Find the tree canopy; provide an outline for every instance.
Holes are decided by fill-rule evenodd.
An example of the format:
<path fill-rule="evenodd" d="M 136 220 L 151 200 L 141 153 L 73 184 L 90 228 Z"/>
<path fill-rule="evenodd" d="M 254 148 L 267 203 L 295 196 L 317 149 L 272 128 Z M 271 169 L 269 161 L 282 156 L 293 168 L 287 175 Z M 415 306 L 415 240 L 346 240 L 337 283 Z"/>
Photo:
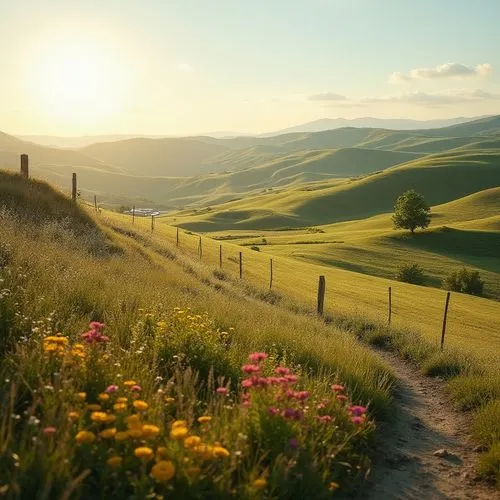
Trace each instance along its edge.
<path fill-rule="evenodd" d="M 394 212 L 392 219 L 395 228 L 409 229 L 413 234 L 417 227 L 426 228 L 430 222 L 430 208 L 426 203 L 424 197 L 420 194 L 413 190 L 408 190 L 398 197 L 396 201 Z"/>

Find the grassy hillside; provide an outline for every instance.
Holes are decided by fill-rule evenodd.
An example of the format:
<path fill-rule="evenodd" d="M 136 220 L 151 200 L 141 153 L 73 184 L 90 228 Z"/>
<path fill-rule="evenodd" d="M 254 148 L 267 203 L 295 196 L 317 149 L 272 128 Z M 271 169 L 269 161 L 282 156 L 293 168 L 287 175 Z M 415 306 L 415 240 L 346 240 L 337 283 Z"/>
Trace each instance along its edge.
<path fill-rule="evenodd" d="M 199 231 L 211 231 L 235 229 L 266 229 L 286 227 L 301 227 L 364 218 L 381 213 L 392 211 L 397 196 L 407 189 L 414 189 L 423 194 L 428 202 L 433 205 L 445 203 L 481 190 L 500 185 L 500 155 L 496 149 L 483 151 L 454 151 L 424 157 L 357 180 L 353 180 L 336 186 L 320 185 L 315 190 L 311 185 L 308 191 L 298 189 L 254 197 L 216 207 L 211 212 L 200 215 L 191 215 L 176 219 L 176 223 L 188 229 Z"/>

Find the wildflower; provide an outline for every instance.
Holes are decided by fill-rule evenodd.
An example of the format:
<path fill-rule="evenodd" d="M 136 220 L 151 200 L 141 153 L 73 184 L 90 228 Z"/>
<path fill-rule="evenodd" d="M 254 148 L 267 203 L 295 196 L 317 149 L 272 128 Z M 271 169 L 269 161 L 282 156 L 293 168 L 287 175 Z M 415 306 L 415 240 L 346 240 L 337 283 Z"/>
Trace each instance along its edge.
<path fill-rule="evenodd" d="M 105 392 L 109 394 L 116 392 L 119 388 L 118 385 L 114 384 L 113 384 L 111 385 L 110 385 L 106 388 Z"/>
<path fill-rule="evenodd" d="M 293 383 L 297 382 L 298 379 L 297 376 L 290 374 L 284 377 L 288 383 Z"/>
<path fill-rule="evenodd" d="M 290 448 L 295 450 L 296 449 L 298 448 L 298 440 L 295 438 L 291 438 L 288 443 Z"/>
<path fill-rule="evenodd" d="M 126 410 L 127 409 L 127 405 L 124 403 L 116 403 L 113 405 L 113 409 L 118 412 L 121 412 Z"/>
<path fill-rule="evenodd" d="M 256 373 L 260 371 L 260 367 L 258 365 L 252 364 L 247 364 L 242 366 L 242 371 L 248 374 Z"/>
<path fill-rule="evenodd" d="M 185 420 L 176 420 L 171 424 L 171 428 L 173 429 L 181 427 L 186 427 L 187 425 L 187 421 Z"/>
<path fill-rule="evenodd" d="M 89 323 L 90 330 L 82 334 L 81 336 L 87 344 L 101 343 L 105 343 L 109 341 L 109 337 L 103 334 L 102 331 L 104 327 L 104 323 L 94 322 Z"/>
<path fill-rule="evenodd" d="M 165 397 L 165 403 L 170 404 L 175 402 L 175 398 L 171 397 Z"/>
<path fill-rule="evenodd" d="M 152 467 L 151 471 L 151 475 L 155 481 L 160 482 L 166 482 L 170 480 L 175 474 L 175 465 L 170 461 L 163 460 L 158 462 Z"/>
<path fill-rule="evenodd" d="M 184 439 L 188 434 L 188 429 L 185 427 L 178 427 L 176 428 L 172 428 L 171 433 L 170 431 L 170 436 L 172 439 L 179 440 Z"/>
<path fill-rule="evenodd" d="M 364 420 L 363 416 L 355 416 L 351 417 L 351 422 L 355 424 L 360 424 L 364 422 Z"/>
<path fill-rule="evenodd" d="M 308 398 L 310 394 L 309 393 L 308 391 L 300 391 L 295 394 L 295 398 L 300 401 L 303 401 Z"/>
<path fill-rule="evenodd" d="M 79 392 L 78 395 L 78 399 L 81 401 L 85 401 L 85 400 L 87 396 L 86 392 Z"/>
<path fill-rule="evenodd" d="M 129 429 L 128 434 L 129 437 L 139 439 L 137 438 L 141 438 L 143 436 L 143 432 L 141 427 L 135 427 L 131 429 Z"/>
<path fill-rule="evenodd" d="M 101 410 L 101 406 L 98 404 L 88 404 L 87 407 L 88 410 L 92 412 L 100 411 Z"/>
<path fill-rule="evenodd" d="M 106 423 L 111 423 L 115 422 L 117 417 L 115 415 L 111 414 L 105 414 L 107 415 L 106 419 Z"/>
<path fill-rule="evenodd" d="M 223 395 L 227 395 L 228 393 L 228 389 L 225 387 L 220 387 L 218 388 L 217 388 L 216 392 L 219 394 Z"/>
<path fill-rule="evenodd" d="M 56 428 L 52 426 L 48 426 L 43 429 L 44 434 L 48 436 L 50 436 L 56 433 Z"/>
<path fill-rule="evenodd" d="M 90 431 L 81 431 L 75 436 L 75 440 L 79 443 L 84 444 L 89 444 L 93 443 L 96 437 L 94 433 Z"/>
<path fill-rule="evenodd" d="M 137 400 L 133 402 L 133 407 L 139 411 L 144 411 L 148 409 L 149 405 L 145 401 L 141 400 Z"/>
<path fill-rule="evenodd" d="M 130 389 L 132 390 L 130 391 L 139 392 L 142 390 L 140 386 L 136 384 L 137 385 L 133 385 Z"/>
<path fill-rule="evenodd" d="M 363 415 L 366 413 L 367 409 L 366 407 L 362 406 L 352 406 L 347 410 L 354 415 L 359 416 Z"/>
<path fill-rule="evenodd" d="M 339 384 L 333 384 L 331 387 L 332 391 L 336 392 L 340 392 L 344 391 L 344 386 Z"/>
<path fill-rule="evenodd" d="M 129 416 L 125 418 L 126 423 L 129 428 L 136 426 L 141 425 L 140 415 L 134 414 L 133 415 L 129 415 Z"/>
<path fill-rule="evenodd" d="M 139 447 L 134 450 L 135 457 L 148 460 L 153 457 L 153 451 L 151 448 L 147 447 Z"/>
<path fill-rule="evenodd" d="M 338 489 L 341 486 L 336 482 L 332 482 L 334 481 L 330 482 L 328 488 L 330 491 L 334 491 Z"/>
<path fill-rule="evenodd" d="M 317 417 L 320 422 L 324 423 L 328 423 L 332 421 L 334 419 L 329 415 L 325 415 L 323 416 L 319 416 Z"/>
<path fill-rule="evenodd" d="M 126 403 L 128 402 L 128 398 L 126 397 L 119 397 L 116 399 L 116 403 Z"/>
<path fill-rule="evenodd" d="M 72 420 L 78 420 L 79 418 L 79 413 L 75 411 L 72 411 L 68 413 L 68 418 Z"/>
<path fill-rule="evenodd" d="M 99 435 L 103 438 L 107 439 L 112 438 L 116 435 L 116 428 L 109 428 L 100 432 Z"/>
<path fill-rule="evenodd" d="M 167 454 L 167 448 L 163 446 L 157 448 L 157 458 L 164 458 Z"/>
<path fill-rule="evenodd" d="M 269 407 L 267 411 L 270 416 L 275 416 L 279 413 L 279 409 L 274 407 Z"/>
<path fill-rule="evenodd" d="M 121 432 L 116 432 L 114 436 L 115 440 L 119 442 L 127 440 L 129 436 L 127 431 L 119 431 Z"/>
<path fill-rule="evenodd" d="M 241 384 L 243 388 L 249 388 L 253 386 L 253 383 L 251 379 L 244 379 Z"/>
<path fill-rule="evenodd" d="M 262 489 L 266 487 L 267 483 L 266 479 L 264 478 L 259 478 L 255 480 L 254 480 L 252 484 L 252 487 L 256 489 Z"/>
<path fill-rule="evenodd" d="M 122 464 L 123 460 L 121 457 L 115 456 L 114 457 L 110 457 L 107 461 L 107 465 L 113 468 L 117 468 Z"/>
<path fill-rule="evenodd" d="M 278 375 L 284 376 L 290 374 L 290 370 L 288 368 L 284 367 L 278 367 L 275 369 L 275 373 L 280 374 Z"/>
<path fill-rule="evenodd" d="M 129 388 L 135 385 L 137 385 L 137 382 L 134 380 L 128 380 L 124 382 L 123 383 L 124 386 Z"/>
<path fill-rule="evenodd" d="M 214 446 L 212 451 L 214 456 L 214 457 L 221 458 L 229 457 L 230 455 L 229 451 L 225 448 L 221 446 Z"/>
<path fill-rule="evenodd" d="M 208 445 L 202 444 L 199 445 L 194 447 L 193 450 L 201 459 L 205 460 L 209 460 L 214 457 L 213 456 L 213 447 Z"/>
<path fill-rule="evenodd" d="M 193 435 L 192 436 L 186 437 L 184 440 L 184 446 L 187 448 L 193 447 L 198 445 L 201 443 L 201 439 L 199 436 Z"/>
<path fill-rule="evenodd" d="M 203 424 L 211 422 L 212 418 L 211 416 L 201 416 L 196 420 L 201 424 Z"/>
<path fill-rule="evenodd" d="M 336 397 L 336 399 L 342 402 L 347 400 L 347 396 L 346 396 L 342 394 L 338 394 Z"/>
<path fill-rule="evenodd" d="M 261 361 L 262 361 L 269 357 L 268 356 L 266 353 L 262 352 L 254 352 L 249 355 L 249 360 L 253 363 L 258 363 Z"/>
<path fill-rule="evenodd" d="M 107 415 L 105 412 L 97 411 L 96 411 L 91 413 L 91 417 L 90 417 L 93 422 L 103 423 L 107 422 Z"/>
<path fill-rule="evenodd" d="M 104 401 L 108 401 L 110 398 L 109 394 L 105 393 L 102 393 L 98 395 L 98 399 L 102 402 Z"/>
<path fill-rule="evenodd" d="M 155 437 L 160 433 L 160 429 L 158 426 L 150 424 L 144 424 L 142 428 L 142 432 L 144 437 L 147 438 Z"/>

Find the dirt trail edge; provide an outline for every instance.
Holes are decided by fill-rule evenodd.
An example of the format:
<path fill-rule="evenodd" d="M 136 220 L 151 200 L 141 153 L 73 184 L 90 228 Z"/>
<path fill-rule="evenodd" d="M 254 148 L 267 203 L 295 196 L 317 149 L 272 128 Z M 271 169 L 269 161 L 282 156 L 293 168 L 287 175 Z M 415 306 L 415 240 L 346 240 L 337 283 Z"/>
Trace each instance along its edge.
<path fill-rule="evenodd" d="M 444 392 L 442 382 L 424 376 L 414 367 L 398 358 L 396 354 L 378 350 L 376 352 L 393 370 L 397 378 L 397 383 L 394 396 L 394 416 L 387 423 L 379 422 L 380 440 L 373 464 L 373 469 L 368 486 L 363 493 L 362 498 L 371 500 L 414 499 L 432 500 L 437 499 L 500 499 L 500 492 L 476 481 L 474 468 L 479 454 L 473 451 L 474 445 L 470 438 L 468 417 L 454 410 Z M 437 456 L 433 453 L 443 449 L 447 451 L 447 456 Z"/>

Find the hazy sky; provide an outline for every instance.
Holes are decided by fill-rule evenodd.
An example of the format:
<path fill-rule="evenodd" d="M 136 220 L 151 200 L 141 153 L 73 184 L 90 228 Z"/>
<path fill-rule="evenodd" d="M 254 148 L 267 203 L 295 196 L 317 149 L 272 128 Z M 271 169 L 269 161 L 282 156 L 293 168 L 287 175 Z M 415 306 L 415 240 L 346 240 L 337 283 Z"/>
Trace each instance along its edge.
<path fill-rule="evenodd" d="M 72 135 L 114 133 L 183 134 L 218 131 L 265 132 L 324 117 L 399 117 L 423 119 L 500 113 L 500 0 L 91 0 L 0 0 L 0 130 L 10 133 Z"/>

